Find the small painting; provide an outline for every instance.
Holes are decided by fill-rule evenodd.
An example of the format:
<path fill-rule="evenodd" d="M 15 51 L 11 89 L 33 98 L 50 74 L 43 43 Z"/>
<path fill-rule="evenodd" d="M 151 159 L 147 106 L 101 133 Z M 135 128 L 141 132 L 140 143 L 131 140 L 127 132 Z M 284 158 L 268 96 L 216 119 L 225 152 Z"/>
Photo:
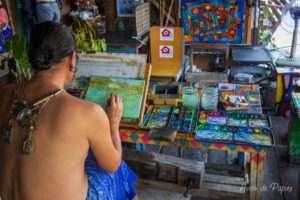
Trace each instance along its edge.
<path fill-rule="evenodd" d="M 196 136 L 194 137 L 198 140 L 208 139 L 211 140 L 233 140 L 233 133 L 229 132 L 221 132 L 213 130 L 205 130 L 199 129 L 196 132 Z"/>
<path fill-rule="evenodd" d="M 207 119 L 207 123 L 213 125 L 226 125 L 226 124 L 228 117 L 226 116 L 208 116 Z"/>
<path fill-rule="evenodd" d="M 135 17 L 135 8 L 139 5 L 145 2 L 143 1 L 145 0 L 116 0 L 117 8 L 117 13 L 118 17 Z"/>
<path fill-rule="evenodd" d="M 12 38 L 12 30 L 10 24 L 8 15 L 6 5 L 4 0 L 0 0 L 0 53 L 3 53 L 4 51 L 5 40 L 9 38 Z"/>
<path fill-rule="evenodd" d="M 224 43 L 241 44 L 243 41 L 242 37 L 243 35 L 243 28 L 244 6 L 244 0 L 182 0 L 181 10 L 182 16 L 181 21 L 181 25 L 184 29 L 184 39 L 185 43 Z"/>
<path fill-rule="evenodd" d="M 230 126 L 247 126 L 247 119 L 243 119 L 230 117 L 228 120 L 227 125 Z"/>
<path fill-rule="evenodd" d="M 169 116 L 171 111 L 171 107 L 167 106 L 156 106 L 152 114 L 148 123 L 147 128 L 165 128 L 168 122 Z"/>
<path fill-rule="evenodd" d="M 262 134 L 250 134 L 242 132 L 243 133 L 235 133 L 234 136 L 234 140 L 242 142 L 255 144 L 262 145 L 271 146 L 272 144 L 272 137 L 270 135 Z"/>
<path fill-rule="evenodd" d="M 85 100 L 93 102 L 99 104 L 104 109 L 106 109 L 106 100 L 110 98 L 111 93 L 114 93 L 119 96 L 123 99 L 123 107 L 122 120 L 129 119 L 139 119 L 142 102 L 144 92 L 145 82 L 144 80 L 128 79 L 117 78 L 101 77 L 90 77 L 89 87 L 87 93 L 85 97 Z"/>
<path fill-rule="evenodd" d="M 249 126 L 254 127 L 267 128 L 269 127 L 269 123 L 267 119 L 249 119 Z"/>

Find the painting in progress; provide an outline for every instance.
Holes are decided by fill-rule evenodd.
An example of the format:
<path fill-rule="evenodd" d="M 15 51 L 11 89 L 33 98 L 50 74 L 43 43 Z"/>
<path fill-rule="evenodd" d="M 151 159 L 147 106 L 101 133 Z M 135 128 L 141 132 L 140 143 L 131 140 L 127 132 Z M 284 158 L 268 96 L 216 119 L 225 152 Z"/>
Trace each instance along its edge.
<path fill-rule="evenodd" d="M 5 40 L 12 37 L 12 32 L 7 11 L 5 2 L 4 0 L 0 0 L 0 53 L 3 53 L 4 51 Z"/>
<path fill-rule="evenodd" d="M 93 102 L 99 104 L 104 109 L 106 109 L 106 100 L 110 98 L 111 93 L 114 93 L 119 96 L 123 99 L 123 106 L 122 121 L 129 119 L 139 119 L 141 106 L 143 97 L 145 84 L 145 80 L 125 79 L 120 78 L 98 77 L 90 77 L 89 87 L 87 93 L 85 97 L 85 100 Z"/>
<path fill-rule="evenodd" d="M 238 44 L 243 42 L 242 38 L 243 32 L 244 0 L 182 0 L 181 10 L 182 12 L 181 25 L 184 29 L 184 37 L 185 43 L 233 43 Z"/>

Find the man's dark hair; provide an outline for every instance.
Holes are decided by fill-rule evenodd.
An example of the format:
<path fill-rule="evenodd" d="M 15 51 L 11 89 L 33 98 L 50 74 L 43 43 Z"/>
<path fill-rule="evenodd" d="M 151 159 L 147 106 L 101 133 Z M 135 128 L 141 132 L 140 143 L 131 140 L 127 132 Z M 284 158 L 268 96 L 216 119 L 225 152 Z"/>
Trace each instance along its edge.
<path fill-rule="evenodd" d="M 31 32 L 31 37 L 30 46 L 28 54 L 29 56 L 29 60 L 32 66 L 36 70 L 47 70 L 53 65 L 60 63 L 65 57 L 70 56 L 72 52 L 76 51 L 76 41 L 73 33 L 69 30 L 67 26 L 58 23 L 53 21 L 47 21 L 34 25 Z"/>

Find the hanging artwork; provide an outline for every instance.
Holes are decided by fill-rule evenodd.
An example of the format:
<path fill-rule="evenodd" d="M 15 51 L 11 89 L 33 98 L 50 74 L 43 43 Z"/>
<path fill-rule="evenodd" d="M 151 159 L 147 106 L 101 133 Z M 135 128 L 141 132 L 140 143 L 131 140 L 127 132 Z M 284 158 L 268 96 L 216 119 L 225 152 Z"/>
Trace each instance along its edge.
<path fill-rule="evenodd" d="M 0 53 L 3 53 L 4 51 L 5 40 L 9 38 L 12 38 L 12 32 L 7 11 L 6 5 L 4 0 L 0 0 Z"/>
<path fill-rule="evenodd" d="M 116 0 L 117 6 L 117 16 L 120 17 L 135 17 L 135 8 L 139 5 L 145 2 L 143 1 L 145 0 Z"/>
<path fill-rule="evenodd" d="M 88 90 L 86 95 L 85 100 L 93 102 L 99 104 L 104 110 L 106 107 L 106 100 L 110 98 L 111 93 L 114 93 L 122 98 L 123 108 L 122 121 L 131 122 L 136 121 L 139 119 L 141 107 L 144 91 L 145 84 L 145 80 L 140 80 L 120 78 L 98 77 L 91 77 Z"/>
<path fill-rule="evenodd" d="M 185 43 L 231 43 L 238 44 L 243 42 L 242 38 L 243 32 L 244 1 L 245 0 L 182 0 L 182 7 L 181 5 L 182 13 L 181 23 L 184 30 L 184 37 Z"/>

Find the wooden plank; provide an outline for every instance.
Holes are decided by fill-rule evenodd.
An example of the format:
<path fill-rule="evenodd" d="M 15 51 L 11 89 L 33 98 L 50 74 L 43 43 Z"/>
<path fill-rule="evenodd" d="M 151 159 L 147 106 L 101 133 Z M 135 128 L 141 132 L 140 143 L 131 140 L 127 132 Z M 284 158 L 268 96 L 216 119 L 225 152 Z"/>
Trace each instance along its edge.
<path fill-rule="evenodd" d="M 225 184 L 214 183 L 208 182 L 204 182 L 201 188 L 202 189 L 208 189 L 213 190 L 224 191 L 232 193 L 238 193 L 242 194 L 246 192 L 245 191 L 242 186 L 229 185 Z"/>
<path fill-rule="evenodd" d="M 150 81 L 152 67 L 151 64 L 147 63 L 146 66 L 144 78 L 146 82 L 145 87 L 143 98 L 142 106 L 140 115 L 140 120 L 139 124 L 140 126 L 144 119 L 144 116 L 146 104 L 148 92 Z"/>
<path fill-rule="evenodd" d="M 168 15 L 166 21 L 165 26 L 168 26 L 169 18 L 171 14 L 172 9 L 174 1 L 175 0 L 171 0 L 171 4 L 169 8 Z"/>
<path fill-rule="evenodd" d="M 227 188 L 225 184 L 224 187 L 219 184 L 203 182 L 203 186 L 199 189 L 191 189 L 189 193 L 191 196 L 198 197 L 205 197 L 217 199 L 221 199 L 240 200 L 244 200 L 248 199 L 247 197 L 247 193 L 243 192 L 244 190 L 237 186 L 233 188 L 228 187 Z M 168 191 L 173 192 L 182 193 L 182 194 L 186 191 L 186 187 L 180 186 L 176 184 L 159 181 L 155 181 L 142 179 L 140 179 L 136 182 L 135 186 L 136 188 L 140 188 L 147 187 L 155 189 Z M 231 192 L 221 190 L 217 190 L 217 189 L 221 189 L 223 188 L 229 190 L 231 190 Z"/>
<path fill-rule="evenodd" d="M 155 7 L 156 7 L 159 11 L 160 7 L 159 3 L 155 0 L 150 0 L 150 2 L 152 2 Z M 174 25 L 176 25 L 176 23 L 175 19 L 171 16 L 169 18 L 170 22 Z M 163 10 L 163 14 L 164 16 L 168 16 L 168 15 L 167 11 Z"/>
<path fill-rule="evenodd" d="M 92 76 L 99 76 L 119 78 L 137 78 L 144 79 L 145 72 L 146 66 L 147 55 L 141 54 L 112 53 L 105 53 L 85 54 L 83 53 L 79 55 L 78 65 L 77 63 L 78 70 L 75 75 L 78 77 L 83 76 L 87 77 Z"/>
<path fill-rule="evenodd" d="M 257 183 L 256 184 L 257 178 L 257 164 L 256 160 L 257 160 L 258 153 L 251 153 L 250 156 L 250 186 L 251 190 L 249 191 L 250 195 L 250 200 L 255 200 L 256 198 L 256 191 L 255 191 Z"/>
<path fill-rule="evenodd" d="M 272 13 L 276 16 L 277 20 L 275 21 L 281 20 L 281 14 L 278 14 L 280 13 L 276 10 L 278 9 L 276 9 L 272 7 L 271 6 Z"/>
<path fill-rule="evenodd" d="M 15 1 L 8 0 L 6 1 L 5 2 L 7 7 L 8 13 L 8 15 L 10 23 L 12 29 L 12 33 L 15 35 L 16 34 L 21 35 L 21 32 L 18 20 L 16 4 Z"/>
<path fill-rule="evenodd" d="M 259 151 L 258 158 L 257 181 L 256 183 L 257 187 L 256 198 L 257 200 L 261 200 L 262 198 L 263 189 L 264 179 L 264 172 L 266 156 L 266 151 L 265 149 L 260 152 Z"/>
<path fill-rule="evenodd" d="M 205 174 L 204 177 L 203 181 L 208 182 L 217 183 L 233 185 L 242 186 L 244 183 L 244 179 L 239 177 L 233 177 L 218 175 L 209 174 Z"/>
<path fill-rule="evenodd" d="M 227 83 L 228 81 L 228 74 L 224 72 L 195 72 L 193 73 L 189 73 L 187 76 L 187 82 L 205 83 Z"/>
<path fill-rule="evenodd" d="M 252 8 L 248 8 L 248 12 L 247 23 L 247 44 L 251 44 L 252 36 L 253 23 L 252 25 L 253 17 L 253 8 L 251 7 Z"/>
<path fill-rule="evenodd" d="M 152 170 L 150 170 L 153 180 L 155 176 L 159 180 L 167 181 L 172 182 L 178 184 L 185 187 L 190 179 L 194 179 L 194 183 L 192 188 L 200 188 L 204 175 L 204 163 L 202 162 L 170 156 L 160 154 L 141 151 L 137 151 L 132 149 L 123 149 L 123 159 L 131 166 L 134 171 L 137 170 L 136 174 L 142 174 L 142 168 L 149 164 L 147 163 L 153 163 L 147 168 Z M 158 169 L 156 175 L 152 173 L 156 171 L 152 169 L 156 165 Z M 145 174 L 142 175 L 145 177 Z"/>

